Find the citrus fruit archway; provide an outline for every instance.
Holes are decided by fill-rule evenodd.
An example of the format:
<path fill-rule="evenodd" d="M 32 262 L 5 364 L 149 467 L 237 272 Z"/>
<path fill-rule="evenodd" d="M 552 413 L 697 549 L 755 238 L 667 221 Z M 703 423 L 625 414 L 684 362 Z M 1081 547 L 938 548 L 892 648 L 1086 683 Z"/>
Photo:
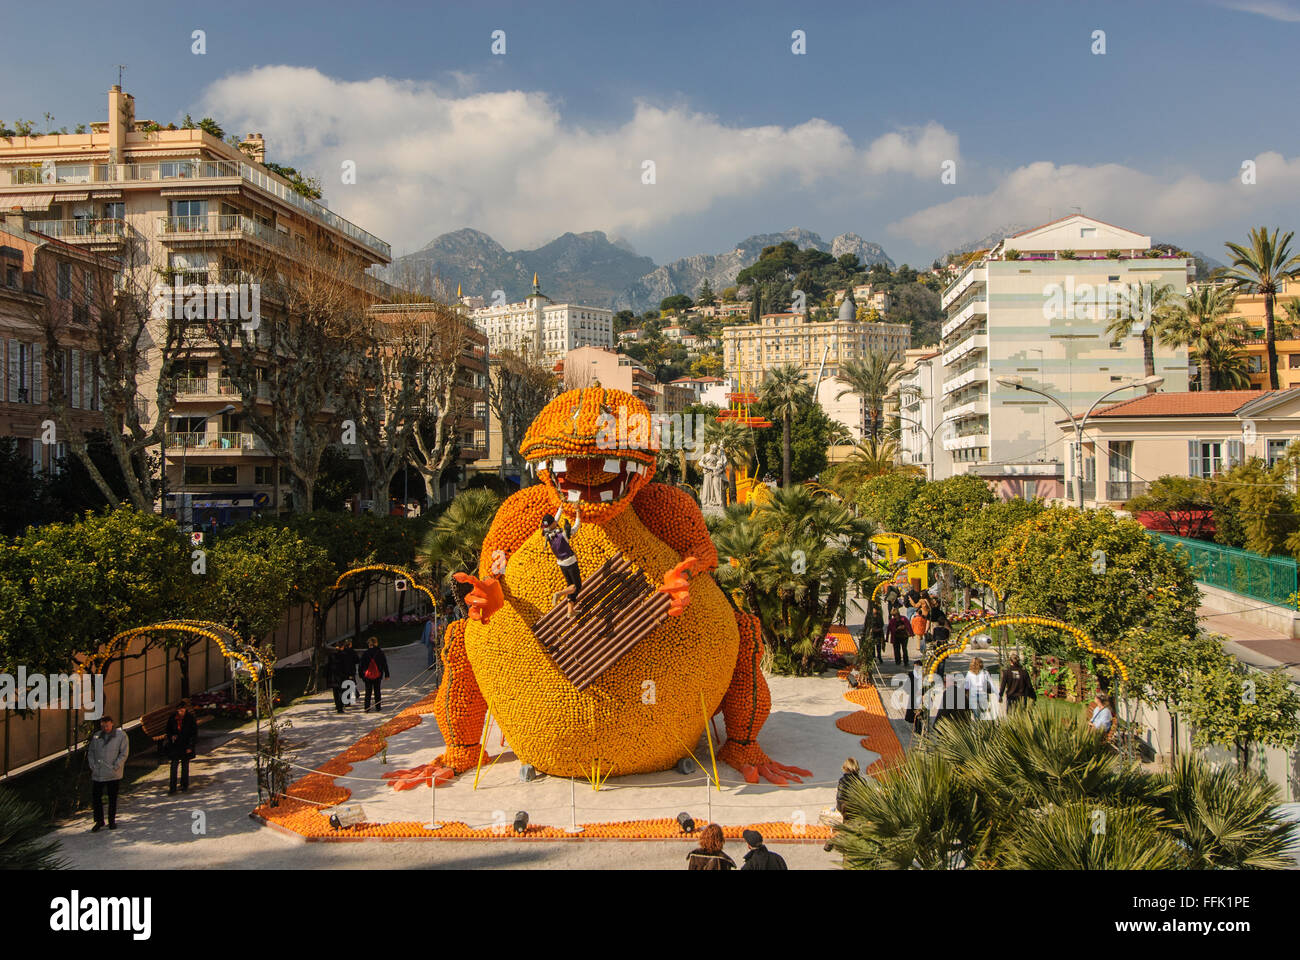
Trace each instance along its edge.
<path fill-rule="evenodd" d="M 1001 594 L 993 584 L 981 578 L 976 570 L 968 565 L 959 562 L 932 557 L 908 562 L 907 567 L 934 564 L 955 567 L 970 574 L 972 581 L 985 587 L 990 590 L 997 601 L 1001 602 L 1003 598 Z M 877 602 L 880 592 L 891 584 L 894 580 L 886 579 L 877 584 L 872 593 L 871 601 L 873 605 Z"/>
<path fill-rule="evenodd" d="M 951 642 L 934 650 L 926 665 L 927 674 L 932 675 L 941 662 L 951 656 L 964 650 L 977 629 L 991 629 L 998 626 L 1013 626 L 1018 625 L 1046 627 L 1056 629 L 1072 636 L 1080 647 L 1093 654 L 1109 661 L 1120 679 L 1127 680 L 1127 669 L 1123 662 L 1111 652 L 1098 646 L 1086 632 L 1077 627 L 1054 618 L 1028 615 L 1001 615 L 979 618 L 967 624 Z"/>
<path fill-rule="evenodd" d="M 331 589 L 336 592 L 342 589 L 344 582 L 351 577 L 364 573 L 377 572 L 387 573 L 398 579 L 404 579 L 412 588 L 423 592 L 436 610 L 436 600 L 431 590 L 417 582 L 414 574 L 400 567 L 383 564 L 371 564 L 349 569 L 340 575 Z"/>
<path fill-rule="evenodd" d="M 267 677 L 272 672 L 273 664 L 266 661 L 258 649 L 229 627 L 209 621 L 178 619 L 132 628 L 119 632 L 101 649 L 87 658 L 85 666 L 93 672 L 99 672 L 109 660 L 124 653 L 131 639 L 149 634 L 162 633 L 185 633 L 211 640 L 216 643 L 226 659 L 241 662 L 254 678 L 263 679 L 262 667 Z"/>

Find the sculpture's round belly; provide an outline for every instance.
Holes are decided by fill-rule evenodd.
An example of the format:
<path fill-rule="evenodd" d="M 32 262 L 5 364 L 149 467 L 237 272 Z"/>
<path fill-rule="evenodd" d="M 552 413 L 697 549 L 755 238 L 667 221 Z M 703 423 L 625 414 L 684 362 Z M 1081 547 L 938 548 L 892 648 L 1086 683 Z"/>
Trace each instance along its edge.
<path fill-rule="evenodd" d="M 506 604 L 485 626 L 471 621 L 466 630 L 466 652 L 490 710 L 520 761 L 556 776 L 584 776 L 598 760 L 603 772 L 614 776 L 667 769 L 694 749 L 704 729 L 705 714 L 714 712 L 729 685 L 740 643 L 733 610 L 710 576 L 701 576 L 691 585 L 691 602 L 681 616 L 670 617 L 581 693 L 562 676 L 529 627 L 552 606 L 552 594 L 566 585 L 552 553 L 536 532 L 510 557 L 505 574 Z M 607 558 L 625 555 L 658 585 L 666 571 L 683 559 L 642 525 L 630 509 L 603 525 L 589 524 L 579 528 L 572 541 L 584 577 L 590 576 Z"/>

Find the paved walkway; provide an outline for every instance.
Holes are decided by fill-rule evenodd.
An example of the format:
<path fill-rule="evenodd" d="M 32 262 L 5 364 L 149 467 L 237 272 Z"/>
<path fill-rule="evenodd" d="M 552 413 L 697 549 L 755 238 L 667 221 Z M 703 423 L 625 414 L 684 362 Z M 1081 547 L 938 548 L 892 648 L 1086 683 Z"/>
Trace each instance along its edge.
<path fill-rule="evenodd" d="M 1197 610 L 1201 625 L 1207 631 L 1224 635 L 1228 639 L 1224 646 L 1227 651 L 1249 665 L 1266 670 L 1285 669 L 1295 682 L 1300 683 L 1300 640 L 1293 639 L 1276 630 L 1247 621 L 1239 615 L 1220 611 L 1203 605 Z"/>
<path fill-rule="evenodd" d="M 167 794 L 168 766 L 161 765 L 131 786 L 120 798 L 118 830 L 90 834 L 90 816 L 60 824 L 54 832 L 62 844 L 62 854 L 74 868 L 92 869 L 407 868 L 601 869 L 642 868 L 681 869 L 691 844 L 677 841 L 465 841 L 435 840 L 308 843 L 262 825 L 247 816 L 258 798 L 252 757 L 255 747 L 254 726 L 212 736 L 200 730 L 200 755 L 191 768 L 190 792 L 173 796 Z M 337 755 L 382 721 L 356 707 L 342 715 L 335 713 L 329 690 L 281 711 L 292 724 L 286 735 L 296 762 L 312 768 Z M 432 689 L 422 645 L 386 650 L 392 674 L 385 698 L 384 716 L 391 716 Z M 782 843 L 773 846 L 794 869 L 834 869 L 837 860 L 817 843 Z M 836 770 L 840 752 L 852 752 L 853 739 L 834 729 L 831 716 L 818 716 L 816 735 L 835 743 Z M 422 805 L 430 800 L 426 789 L 391 797 Z M 833 678 L 803 680 L 842 692 L 843 686 Z M 745 845 L 729 841 L 727 850 L 739 863 Z M 430 716 L 417 731 L 438 736 Z M 136 762 L 152 762 L 152 758 L 138 757 Z"/>

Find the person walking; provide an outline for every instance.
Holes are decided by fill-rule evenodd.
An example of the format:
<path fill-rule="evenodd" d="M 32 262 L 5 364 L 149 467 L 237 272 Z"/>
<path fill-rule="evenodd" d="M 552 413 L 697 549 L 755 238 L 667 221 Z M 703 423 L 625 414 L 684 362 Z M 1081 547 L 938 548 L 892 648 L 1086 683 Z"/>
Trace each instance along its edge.
<path fill-rule="evenodd" d="M 364 712 L 369 712 L 373 692 L 375 711 L 381 710 L 382 680 L 390 677 L 389 668 L 385 655 L 380 647 L 378 638 L 373 636 L 368 639 L 368 648 L 360 655 L 359 668 L 365 687 Z"/>
<path fill-rule="evenodd" d="M 180 767 L 180 788 L 183 793 L 188 791 L 190 761 L 196 754 L 198 734 L 197 723 L 189 701 L 184 699 L 168 720 L 163 746 L 163 751 L 170 761 L 170 779 L 169 794 L 174 795 L 177 791 L 177 774 Z"/>
<path fill-rule="evenodd" d="M 874 615 L 869 618 L 868 649 L 874 650 L 876 661 L 883 660 L 885 645 L 885 629 L 883 617 Z"/>
<path fill-rule="evenodd" d="M 974 657 L 965 678 L 964 685 L 967 705 L 973 719 L 980 720 L 988 709 L 992 692 L 991 677 L 983 667 L 983 660 L 979 657 Z"/>
<path fill-rule="evenodd" d="M 909 663 L 907 648 L 907 642 L 911 635 L 911 626 L 902 612 L 896 611 L 890 621 L 888 629 L 889 638 L 893 648 L 895 664 L 907 665 Z"/>
<path fill-rule="evenodd" d="M 761 834 L 757 830 L 747 829 L 742 832 L 742 836 L 748 847 L 748 851 L 744 857 L 744 865 L 739 869 L 743 871 L 750 870 L 787 870 L 788 868 L 783 858 L 779 855 L 770 851 L 764 846 Z"/>
<path fill-rule="evenodd" d="M 87 750 L 87 758 L 91 773 L 94 822 L 91 832 L 97 832 L 104 827 L 103 795 L 107 792 L 108 800 L 107 824 L 110 830 L 116 829 L 117 800 L 120 786 L 129 752 L 128 738 L 124 731 L 115 728 L 113 718 L 105 715 L 100 721 L 100 728 L 91 736 Z"/>
<path fill-rule="evenodd" d="M 923 656 L 926 651 L 926 640 L 929 629 L 929 618 L 930 608 L 928 600 L 922 598 L 917 605 L 916 611 L 910 622 L 912 634 L 918 638 L 919 653 Z"/>
<path fill-rule="evenodd" d="M 1021 663 L 1019 653 L 1012 652 L 1008 665 L 1001 679 L 998 697 L 1000 701 L 1005 699 L 1008 714 L 1023 704 L 1025 700 L 1036 700 L 1036 691 L 1029 673 Z"/>
<path fill-rule="evenodd" d="M 711 823 L 701 829 L 699 837 L 699 846 L 688 854 L 688 871 L 702 870 L 724 871 L 737 869 L 734 861 L 724 850 L 725 840 L 721 826 Z"/>
<path fill-rule="evenodd" d="M 917 661 L 907 676 L 907 689 L 908 699 L 904 719 L 912 725 L 915 734 L 920 734 L 924 732 L 928 715 L 928 711 L 925 701 L 925 671 L 922 661 Z"/>
<path fill-rule="evenodd" d="M 344 687 L 350 682 L 353 688 L 351 702 L 355 702 L 356 680 L 356 657 L 350 648 L 350 641 L 344 641 L 331 648 L 327 662 L 327 678 L 332 690 L 337 713 L 345 713 Z"/>

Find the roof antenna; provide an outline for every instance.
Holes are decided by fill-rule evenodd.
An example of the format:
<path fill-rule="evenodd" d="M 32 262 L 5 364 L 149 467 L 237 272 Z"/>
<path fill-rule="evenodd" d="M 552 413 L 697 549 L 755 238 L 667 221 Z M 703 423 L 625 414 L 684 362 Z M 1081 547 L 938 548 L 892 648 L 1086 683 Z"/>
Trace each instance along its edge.
<path fill-rule="evenodd" d="M 122 64 L 118 64 L 117 66 L 119 74 L 119 78 L 118 85 L 121 89 L 122 81 L 122 76 L 123 72 L 127 65 Z"/>

